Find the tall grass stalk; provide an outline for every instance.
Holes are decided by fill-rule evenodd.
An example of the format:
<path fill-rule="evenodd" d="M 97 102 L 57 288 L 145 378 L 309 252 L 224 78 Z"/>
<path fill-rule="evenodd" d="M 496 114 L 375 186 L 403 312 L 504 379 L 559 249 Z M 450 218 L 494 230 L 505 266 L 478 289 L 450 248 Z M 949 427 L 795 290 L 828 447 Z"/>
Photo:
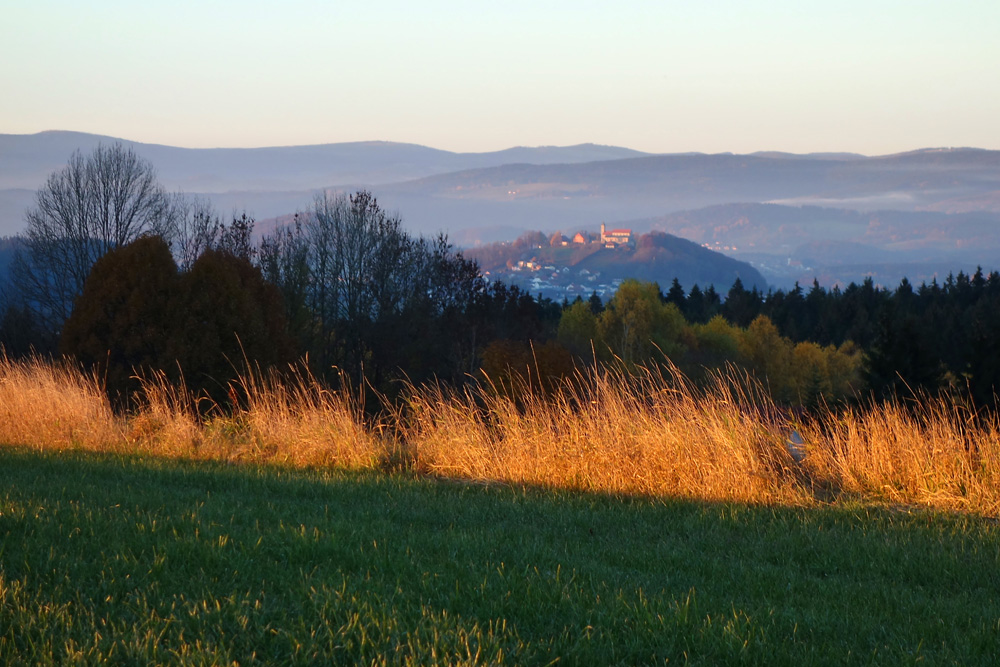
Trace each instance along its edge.
<path fill-rule="evenodd" d="M 48 449 L 82 448 L 92 450 L 107 450 L 124 446 L 122 424 L 115 416 L 98 377 L 84 373 L 68 362 L 54 363 L 38 357 L 21 360 L 12 360 L 0 349 L 0 442 L 26 445 Z"/>
<path fill-rule="evenodd" d="M 133 440 L 142 449 L 163 455 L 236 462 L 271 463 L 301 467 L 308 466 L 375 467 L 383 447 L 364 424 L 363 411 L 349 390 L 334 392 L 326 388 L 306 370 L 293 368 L 284 373 L 252 371 L 245 373 L 229 389 L 235 405 L 227 411 L 213 404 L 204 410 L 207 398 L 195 396 L 183 385 L 175 386 L 161 372 L 143 380 L 138 410 L 131 418 Z"/>
<path fill-rule="evenodd" d="M 979 512 L 991 515 L 1000 515 L 1000 426 L 995 415 L 977 414 L 968 407 L 945 398 L 922 397 L 919 402 L 907 403 L 896 401 L 839 411 L 829 410 L 801 426 L 808 453 L 803 463 L 811 479 L 838 491 L 886 501 Z"/>
<path fill-rule="evenodd" d="M 824 502 L 844 494 L 869 501 L 919 505 L 1000 515 L 1000 423 L 946 398 L 925 398 L 915 405 L 891 402 L 827 410 L 796 421 L 777 407 L 760 386 L 732 369 L 717 375 L 705 386 L 695 388 L 673 369 L 593 368 L 582 370 L 559 387 L 495 386 L 488 379 L 461 389 L 432 385 L 406 387 L 404 401 L 379 421 L 366 418 L 355 391 L 330 391 L 304 369 L 281 374 L 247 373 L 232 389 L 236 407 L 229 411 L 199 410 L 199 397 L 158 373 L 145 378 L 134 411 L 115 416 L 99 379 L 69 363 L 0 357 L 0 442 L 50 449 L 73 448 L 291 466 L 368 468 L 405 466 L 422 473 L 466 480 L 536 485 L 614 493 L 787 503 Z M 796 429 L 805 444 L 790 451 L 787 438 Z"/>
<path fill-rule="evenodd" d="M 617 369 L 581 371 L 551 397 L 522 388 L 520 403 L 503 392 L 475 389 L 453 394 L 440 387 L 412 388 L 406 439 L 415 445 L 418 465 L 426 471 L 444 475 L 622 493 L 772 501 L 793 500 L 798 494 L 783 427 L 771 402 L 759 391 L 753 395 L 722 375 L 705 391 L 693 389 L 679 374 L 640 369 L 636 374 Z"/>
<path fill-rule="evenodd" d="M 173 384 L 161 370 L 140 378 L 142 390 L 136 398 L 138 405 L 129 422 L 126 436 L 135 448 L 158 455 L 181 458 L 212 458 L 201 446 L 203 442 L 203 430 L 197 407 L 197 398 L 190 392 L 182 379 L 180 383 Z"/>
<path fill-rule="evenodd" d="M 354 468 L 375 468 L 386 450 L 378 434 L 381 429 L 365 423 L 363 406 L 345 382 L 345 389 L 335 392 L 327 389 L 305 369 L 294 369 L 285 374 L 255 372 L 244 375 L 238 383 L 239 391 L 245 399 L 244 405 L 236 410 L 229 420 L 219 420 L 224 434 L 227 427 L 236 426 L 242 433 L 249 458 L 296 466 L 336 466 Z"/>

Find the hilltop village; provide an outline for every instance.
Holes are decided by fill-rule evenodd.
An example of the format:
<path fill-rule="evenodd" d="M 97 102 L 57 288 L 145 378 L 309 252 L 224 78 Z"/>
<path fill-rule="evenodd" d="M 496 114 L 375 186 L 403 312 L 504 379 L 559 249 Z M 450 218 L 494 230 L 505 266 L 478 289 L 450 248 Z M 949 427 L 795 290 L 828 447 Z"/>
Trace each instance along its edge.
<path fill-rule="evenodd" d="M 612 296 L 626 276 L 622 274 L 621 267 L 636 250 L 636 240 L 631 229 L 607 229 L 603 222 L 599 233 L 577 231 L 571 238 L 559 231 L 547 237 L 541 232 L 528 232 L 512 242 L 495 243 L 465 251 L 466 256 L 478 261 L 485 277 L 491 281 L 498 280 L 515 285 L 531 293 L 559 301 L 566 299 L 572 301 L 578 296 L 586 298 L 596 292 L 605 301 Z"/>
<path fill-rule="evenodd" d="M 675 278 L 687 289 L 698 283 L 702 288 L 712 285 L 724 294 L 738 277 L 746 286 L 755 285 L 763 291 L 766 287 L 764 280 L 753 267 L 684 239 L 661 232 L 637 234 L 631 229 L 608 229 L 603 223 L 599 232 L 577 231 L 571 236 L 558 232 L 548 236 L 540 232 L 528 232 L 512 242 L 493 243 L 463 251 L 466 256 L 477 261 L 485 277 L 515 285 L 533 294 L 559 301 L 590 297 L 595 293 L 604 300 L 611 298 L 623 280 L 630 278 L 657 282 L 666 290 Z"/>

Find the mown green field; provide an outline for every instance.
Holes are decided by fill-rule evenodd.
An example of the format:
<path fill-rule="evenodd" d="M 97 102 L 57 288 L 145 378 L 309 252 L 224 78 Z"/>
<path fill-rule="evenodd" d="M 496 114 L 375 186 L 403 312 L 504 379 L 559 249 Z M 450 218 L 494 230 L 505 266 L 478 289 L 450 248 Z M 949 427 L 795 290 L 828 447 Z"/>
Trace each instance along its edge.
<path fill-rule="evenodd" d="M 492 664 L 797 664 L 992 664 L 1000 651 L 1000 535 L 993 519 L 861 506 L 808 509 L 632 499 L 463 484 L 379 473 L 307 472 L 0 448 L 0 662 L 7 664 L 181 663 Z"/>

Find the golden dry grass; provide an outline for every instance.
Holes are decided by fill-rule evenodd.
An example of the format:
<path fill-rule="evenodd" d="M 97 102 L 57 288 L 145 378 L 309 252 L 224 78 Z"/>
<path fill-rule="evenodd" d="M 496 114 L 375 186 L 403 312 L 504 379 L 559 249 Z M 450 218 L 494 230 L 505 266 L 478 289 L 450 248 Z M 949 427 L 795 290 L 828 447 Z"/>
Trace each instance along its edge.
<path fill-rule="evenodd" d="M 946 399 L 928 398 L 915 407 L 894 402 L 827 411 L 793 423 L 756 384 L 732 372 L 720 374 L 705 388 L 694 388 L 675 372 L 590 368 L 545 397 L 526 386 L 499 392 L 488 382 L 459 391 L 438 386 L 409 387 L 404 402 L 380 422 L 368 420 L 351 391 L 331 391 L 306 372 L 249 376 L 232 389 L 241 399 L 232 414 L 204 417 L 187 388 L 170 384 L 161 373 L 147 378 L 137 407 L 131 414 L 115 416 L 98 381 L 70 364 L 0 358 L 0 442 L 52 449 L 71 448 L 265 464 L 370 468 L 402 463 L 421 473 L 459 479 L 557 487 L 614 493 L 798 504 L 824 502 L 843 494 L 869 501 L 914 504 L 1000 516 L 1000 425 Z M 794 428 L 805 439 L 797 460 L 788 449 L 788 436 Z"/>
<path fill-rule="evenodd" d="M 243 378 L 239 387 L 245 399 L 245 407 L 238 409 L 232 418 L 218 420 L 224 429 L 233 423 L 243 430 L 248 457 L 296 466 L 335 466 L 355 468 L 374 467 L 379 462 L 384 450 L 382 441 L 372 433 L 378 429 L 365 426 L 362 408 L 349 391 L 334 392 L 327 389 L 306 371 L 294 371 L 286 376 L 270 374 L 265 377 L 256 374 Z"/>
<path fill-rule="evenodd" d="M 53 363 L 37 358 L 20 361 L 11 360 L 0 349 L 0 442 L 50 449 L 82 448 L 87 449 L 107 449 L 122 445 L 122 425 L 115 417 L 98 378 L 83 373 L 69 363 Z"/>
<path fill-rule="evenodd" d="M 212 409 L 209 417 L 202 417 L 198 402 L 206 400 L 193 395 L 183 386 L 174 386 L 160 373 L 143 381 L 143 392 L 138 409 L 128 418 L 130 439 L 138 449 L 165 456 L 240 462 L 270 463 L 300 467 L 333 466 L 356 468 L 374 467 L 380 461 L 384 447 L 364 424 L 363 411 L 348 392 L 331 392 L 305 371 L 293 369 L 285 375 L 253 373 L 246 375 L 232 388 L 238 407 L 228 414 Z"/>
<path fill-rule="evenodd" d="M 412 390 L 405 439 L 414 446 L 417 464 L 423 470 L 441 475 L 620 493 L 788 502 L 798 496 L 794 463 L 785 446 L 786 426 L 775 418 L 777 412 L 764 395 L 751 396 L 721 378 L 702 394 L 677 377 L 649 371 L 632 374 L 619 370 L 583 371 L 551 398 L 528 392 L 520 406 L 502 393 L 474 389 L 454 395 L 439 387 Z"/>
<path fill-rule="evenodd" d="M 925 398 L 918 403 L 904 405 L 896 401 L 836 412 L 828 411 L 802 425 L 801 429 L 807 443 L 807 455 L 802 463 L 810 478 L 839 491 L 888 502 L 973 511 L 995 516 L 1000 513 L 1000 429 L 995 415 L 975 414 L 967 407 L 942 398 Z"/>

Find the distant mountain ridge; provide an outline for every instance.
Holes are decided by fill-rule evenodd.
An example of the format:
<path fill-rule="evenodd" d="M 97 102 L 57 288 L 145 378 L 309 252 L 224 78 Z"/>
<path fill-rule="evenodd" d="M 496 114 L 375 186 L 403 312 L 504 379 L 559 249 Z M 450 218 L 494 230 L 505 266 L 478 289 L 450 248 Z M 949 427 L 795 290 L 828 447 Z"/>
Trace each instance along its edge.
<path fill-rule="evenodd" d="M 926 260 L 944 255 L 965 256 L 980 260 L 1000 254 L 1000 213 L 982 212 L 948 214 L 932 211 L 879 210 L 866 212 L 810 206 L 746 203 L 733 203 L 667 214 L 655 218 L 629 221 L 635 227 L 663 230 L 706 245 L 725 245 L 749 252 L 797 253 L 802 246 L 823 243 L 847 249 L 863 246 L 897 254 L 915 260 Z M 842 262 L 850 258 L 833 255 L 826 260 Z M 949 253 L 942 253 L 942 241 L 950 244 Z"/>
<path fill-rule="evenodd" d="M 569 146 L 514 147 L 498 151 L 479 153 L 458 153 L 412 144 L 383 141 L 352 142 L 286 147 L 193 149 L 142 143 L 114 137 L 67 131 L 49 131 L 27 135 L 0 134 L 0 235 L 17 233 L 22 229 L 25 210 L 33 204 L 33 194 L 52 173 L 62 168 L 75 150 L 89 152 L 101 144 L 122 142 L 155 166 L 160 182 L 169 190 L 207 196 L 223 212 L 246 209 L 260 219 L 286 214 L 308 206 L 317 191 L 327 188 L 351 190 L 366 186 L 378 194 L 381 186 L 443 173 L 515 163 L 564 163 L 625 158 L 648 155 L 632 149 L 592 144 Z"/>
<path fill-rule="evenodd" d="M 976 149 L 943 150 L 933 149 L 880 157 L 808 156 L 797 158 L 723 154 L 654 155 L 584 163 L 538 165 L 516 164 L 435 175 L 378 187 L 378 196 L 389 206 L 404 212 L 408 223 L 420 231 L 477 229 L 511 227 L 550 231 L 661 216 L 675 212 L 739 202 L 764 203 L 871 211 L 879 210 L 934 211 L 945 213 L 1000 212 L 1000 152 Z"/>
<path fill-rule="evenodd" d="M 277 191 L 318 189 L 343 184 L 373 185 L 409 180 L 434 174 L 513 163 L 571 163 L 648 155 L 631 149 L 591 144 L 563 147 L 516 147 L 484 153 L 458 153 L 407 143 L 373 141 L 253 148 L 186 148 L 143 143 L 107 136 L 65 131 L 49 131 L 30 135 L 0 134 L 0 189 L 39 187 L 50 173 L 62 167 L 74 150 L 90 151 L 100 144 L 120 142 L 133 148 L 137 154 L 153 163 L 163 184 L 168 188 L 195 193 L 211 193 L 231 191 Z"/>
<path fill-rule="evenodd" d="M 802 156 L 798 159 L 757 155 L 711 154 L 646 156 L 570 164 L 512 164 L 430 176 L 386 186 L 385 191 L 417 192 L 440 197 L 471 199 L 574 197 L 639 197 L 669 201 L 672 211 L 732 202 L 796 201 L 803 204 L 837 199 L 854 202 L 868 199 L 865 209 L 880 208 L 879 200 L 894 200 L 903 208 L 915 210 L 950 199 L 975 195 L 996 196 L 1000 191 L 1000 151 L 964 149 L 951 151 L 919 151 L 895 155 L 852 159 Z"/>

